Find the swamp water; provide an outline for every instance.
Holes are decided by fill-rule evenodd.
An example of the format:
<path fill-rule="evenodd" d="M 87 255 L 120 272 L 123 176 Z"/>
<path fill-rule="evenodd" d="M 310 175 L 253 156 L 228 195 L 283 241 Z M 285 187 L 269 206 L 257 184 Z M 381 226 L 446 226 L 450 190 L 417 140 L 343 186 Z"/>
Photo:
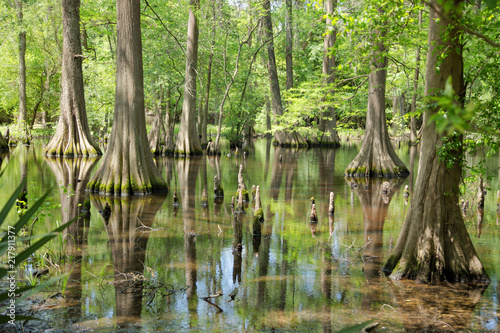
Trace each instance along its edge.
<path fill-rule="evenodd" d="M 396 241 L 408 208 L 403 193 L 404 185 L 411 185 L 412 177 L 391 181 L 392 192 L 387 195 L 381 194 L 381 181 L 345 180 L 343 172 L 360 147 L 354 144 L 336 149 L 293 150 L 274 147 L 267 140 L 257 140 L 248 157 L 199 157 L 187 159 L 159 158 L 155 162 L 170 186 L 168 195 L 125 198 L 90 196 L 83 191 L 86 183 L 100 161 L 92 159 L 57 159 L 43 157 L 41 145 L 14 148 L 2 158 L 0 185 L 0 207 L 4 204 L 23 177 L 27 177 L 28 205 L 50 188 L 53 192 L 34 226 L 34 234 L 44 233 L 85 211 L 89 201 L 92 209 L 40 251 L 47 259 L 42 262 L 33 260 L 18 272 L 18 284 L 29 283 L 25 276 L 40 265 L 50 266 L 50 277 L 59 271 L 68 274 L 59 283 L 19 307 L 24 313 L 43 319 L 24 323 L 24 331 L 72 332 L 77 331 L 118 332 L 209 331 L 213 332 L 254 331 L 334 331 L 372 319 L 380 324 L 375 331 L 383 332 L 432 330 L 499 331 L 499 280 L 500 265 L 499 218 L 496 213 L 496 192 L 499 188 L 498 158 L 488 160 L 486 166 L 491 177 L 483 216 L 476 215 L 475 207 L 469 209 L 466 222 L 470 235 L 492 281 L 486 290 L 463 290 L 455 286 L 443 287 L 418 285 L 411 282 L 389 280 L 380 271 Z M 265 222 L 253 223 L 252 202 L 245 208 L 246 214 L 234 214 L 230 202 L 238 187 L 238 168 L 243 163 L 243 177 L 249 192 L 253 184 L 260 186 Z M 403 145 L 397 152 L 407 166 L 417 169 L 418 152 Z M 214 202 L 212 195 L 214 174 L 220 175 L 225 193 L 223 201 Z M 319 223 L 309 223 L 310 197 L 315 197 Z M 335 192 L 335 215 L 328 216 L 329 194 Z M 201 208 L 201 194 L 205 187 L 209 196 L 209 207 Z M 180 207 L 172 207 L 174 189 L 180 198 Z M 18 219 L 14 209 L 8 216 L 9 224 Z M 0 326 L 0 331 L 9 331 L 12 327 Z M 469 157 L 471 163 L 477 162 L 477 157 Z M 18 322 L 16 330 L 23 330 Z"/>

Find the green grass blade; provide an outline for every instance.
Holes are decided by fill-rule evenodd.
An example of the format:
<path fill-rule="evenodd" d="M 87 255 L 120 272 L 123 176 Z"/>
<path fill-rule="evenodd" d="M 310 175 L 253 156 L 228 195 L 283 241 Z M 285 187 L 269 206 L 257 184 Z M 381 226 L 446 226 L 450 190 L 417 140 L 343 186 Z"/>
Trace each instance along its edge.
<path fill-rule="evenodd" d="M 64 224 L 58 228 L 52 231 L 52 233 L 46 235 L 41 239 L 32 245 L 16 256 L 15 260 L 16 262 L 17 263 L 27 259 L 28 258 L 46 243 L 52 239 L 52 238 L 56 237 L 58 233 L 62 231 L 76 220 L 79 217 L 77 217 Z"/>
<path fill-rule="evenodd" d="M 26 179 L 23 179 L 23 180 L 19 186 L 14 192 L 0 212 L 0 227 L 1 227 L 7 216 L 12 207 L 15 205 L 17 199 L 23 188 L 26 183 Z"/>

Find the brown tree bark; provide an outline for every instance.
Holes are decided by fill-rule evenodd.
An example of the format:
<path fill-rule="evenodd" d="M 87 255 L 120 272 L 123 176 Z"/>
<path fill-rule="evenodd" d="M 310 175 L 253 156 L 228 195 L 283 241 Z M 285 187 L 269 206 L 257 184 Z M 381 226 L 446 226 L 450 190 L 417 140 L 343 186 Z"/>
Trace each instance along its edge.
<path fill-rule="evenodd" d="M 267 42 L 268 64 L 268 71 L 270 86 L 271 101 L 272 111 L 275 118 L 283 115 L 283 110 L 280 89 L 274 50 L 274 45 L 273 30 L 270 6 L 270 0 L 264 0 L 262 2 L 265 13 L 262 19 Z M 300 134 L 293 132 L 276 131 L 274 139 L 276 144 L 287 146 L 307 147 L 307 144 Z"/>
<path fill-rule="evenodd" d="M 202 150 L 196 126 L 197 124 L 196 115 L 196 95 L 197 73 L 198 47 L 198 22 L 195 13 L 199 8 L 199 0 L 190 0 L 190 5 L 188 23 L 186 55 L 185 85 L 183 105 L 179 131 L 176 142 L 175 153 L 177 155 L 187 156 L 202 155 Z"/>
<path fill-rule="evenodd" d="M 80 4 L 80 0 L 62 0 L 63 12 L 63 57 L 61 81 L 60 116 L 55 135 L 44 149 L 45 154 L 53 156 L 93 156 L 102 154 L 100 149 L 91 136 L 86 114 L 83 82 L 82 61 L 83 60 L 81 47 L 80 32 L 80 17 L 79 12 Z"/>
<path fill-rule="evenodd" d="M 360 151 L 344 172 L 346 176 L 357 177 L 382 177 L 387 178 L 408 176 L 409 172 L 405 165 L 396 154 L 389 139 L 385 113 L 385 97 L 387 68 L 387 48 L 384 42 L 386 34 L 386 23 L 380 23 L 381 25 L 374 32 L 375 49 L 372 55 L 371 65 L 372 69 L 369 79 L 368 104 L 365 133 Z M 384 14 L 384 9 L 378 8 L 380 17 Z"/>
<path fill-rule="evenodd" d="M 15 0 L 15 5 L 17 13 L 17 22 L 20 28 L 19 37 L 19 99 L 19 108 L 18 121 L 22 126 L 26 126 L 27 116 L 27 110 L 26 87 L 26 62 L 25 58 L 26 50 L 26 33 L 23 27 L 23 0 Z"/>
<path fill-rule="evenodd" d="M 326 23 L 327 31 L 324 36 L 323 67 L 322 72 L 324 80 L 324 85 L 328 86 L 333 84 L 335 80 L 335 75 L 334 71 L 335 65 L 335 59 L 331 50 L 336 41 L 336 27 L 332 26 L 332 22 L 331 17 L 337 5 L 337 0 L 326 0 L 324 4 L 326 13 L 327 14 Z M 318 145 L 325 146 L 336 147 L 340 146 L 340 140 L 336 128 L 336 121 L 335 108 L 331 105 L 326 106 L 322 116 L 319 121 L 319 129 L 322 133 L 322 134 L 318 141 Z M 328 94 L 332 94 L 334 93 L 333 89 L 328 89 Z"/>
<path fill-rule="evenodd" d="M 182 92 L 179 92 L 179 97 L 176 104 L 172 110 L 171 103 L 171 88 L 169 87 L 167 88 L 166 107 L 166 116 L 165 123 L 166 127 L 165 132 L 165 143 L 162 151 L 162 155 L 174 155 L 175 146 L 174 137 L 175 122 L 177 111 L 177 106 L 179 101 L 182 96 Z"/>
<path fill-rule="evenodd" d="M 421 153 L 415 188 L 410 207 L 396 245 L 383 269 L 385 273 L 395 279 L 405 278 L 414 279 L 422 283 L 439 283 L 444 281 L 466 283 L 489 283 L 489 279 L 468 234 L 458 203 L 463 153 L 461 136 L 444 137 L 437 133 L 435 123 L 428 121 L 431 116 L 441 110 L 435 106 L 426 111 L 424 115 Z M 441 4 L 434 0 L 430 4 L 430 15 L 425 93 L 426 97 L 439 96 L 445 87 L 446 81 L 450 76 L 454 91 L 462 98 L 464 93 L 462 46 L 460 42 L 460 31 L 457 27 L 458 14 L 453 11 L 445 12 Z M 446 154 L 455 161 L 452 167 L 447 166 L 447 161 L 443 161 L 437 152 L 446 148 Z M 444 147 L 446 142 L 451 143 Z"/>
<path fill-rule="evenodd" d="M 154 118 L 152 126 L 150 131 L 148 134 L 148 140 L 151 153 L 155 156 L 161 155 L 162 151 L 161 141 L 162 135 L 162 128 L 164 126 L 162 116 L 162 110 L 163 94 L 161 87 L 158 93 L 158 99 L 156 107 L 154 107 Z"/>
<path fill-rule="evenodd" d="M 140 0 L 117 0 L 117 75 L 113 126 L 108 147 L 103 162 L 88 185 L 89 191 L 109 195 L 118 195 L 147 194 L 155 192 L 167 192 L 167 185 L 156 168 L 148 145 L 145 121 L 144 103 L 142 49 L 140 22 Z"/>

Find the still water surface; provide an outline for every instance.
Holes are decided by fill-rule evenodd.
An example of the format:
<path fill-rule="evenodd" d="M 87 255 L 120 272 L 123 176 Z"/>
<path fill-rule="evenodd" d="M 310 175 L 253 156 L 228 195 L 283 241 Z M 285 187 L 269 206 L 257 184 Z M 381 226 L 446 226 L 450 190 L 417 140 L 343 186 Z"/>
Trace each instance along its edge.
<path fill-rule="evenodd" d="M 91 211 L 67 229 L 62 240 L 58 238 L 42 251 L 68 275 L 66 287 L 63 282 L 40 296 L 45 298 L 63 290 L 63 295 L 30 304 L 33 315 L 44 319 L 43 323 L 28 323 L 26 330 L 51 329 L 55 332 L 92 330 L 97 332 L 208 331 L 320 331 L 331 332 L 372 319 L 380 323 L 376 331 L 437 330 L 498 331 L 498 272 L 500 268 L 499 220 L 496 211 L 496 192 L 499 188 L 498 158 L 488 160 L 489 187 L 483 219 L 479 221 L 474 209 L 470 209 L 466 222 L 471 237 L 492 281 L 486 290 L 464 290 L 455 286 L 443 287 L 417 285 L 410 282 L 388 280 L 380 271 L 396 241 L 407 210 L 403 193 L 404 186 L 411 183 L 413 175 L 404 180 L 391 180 L 391 194 L 381 194 L 381 181 L 345 180 L 343 171 L 359 150 L 356 143 L 337 149 L 292 150 L 274 147 L 267 140 L 257 140 L 248 157 L 199 157 L 187 159 L 157 158 L 156 163 L 169 185 L 169 195 L 119 199 L 85 194 L 84 187 L 99 161 L 95 159 L 53 159 L 42 156 L 42 145 L 15 147 L 4 159 L 1 167 L 4 173 L 0 180 L 0 207 L 24 176 L 28 177 L 28 204 L 50 188 L 54 190 L 35 226 L 35 233 L 45 232 L 85 211 L 85 199 L 91 202 Z M 253 221 L 252 202 L 245 207 L 246 214 L 235 214 L 230 204 L 238 186 L 238 170 L 241 163 L 247 189 L 259 184 L 265 219 L 263 223 Z M 418 162 L 418 150 L 403 145 L 396 151 L 406 164 L 416 170 Z M 220 175 L 225 193 L 224 199 L 215 203 L 212 197 L 215 174 Z M 319 221 L 316 225 L 309 222 L 311 196 L 315 198 Z M 328 216 L 329 192 L 335 192 L 335 214 Z M 205 187 L 210 196 L 208 208 L 201 207 L 201 193 Z M 175 189 L 180 198 L 181 207 L 173 207 L 172 193 Z M 108 217 L 100 214 L 108 204 L 111 211 Z M 15 221 L 18 214 L 11 212 L 8 220 Z M 33 261 L 25 270 L 35 268 L 39 263 Z M 474 164 L 479 158 L 472 156 L 468 160 Z M 28 273 L 19 272 L 20 281 Z M 51 267 L 51 275 L 58 269 Z"/>

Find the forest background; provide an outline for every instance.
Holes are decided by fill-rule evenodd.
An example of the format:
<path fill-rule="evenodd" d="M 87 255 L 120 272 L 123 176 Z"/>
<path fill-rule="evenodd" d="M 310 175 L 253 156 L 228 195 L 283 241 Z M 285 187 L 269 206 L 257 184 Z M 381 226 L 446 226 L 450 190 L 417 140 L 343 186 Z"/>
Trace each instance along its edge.
<path fill-rule="evenodd" d="M 330 15 L 322 2 L 288 1 L 274 1 L 271 5 L 276 63 L 288 124 L 308 140 L 321 134 L 320 118 L 325 105 L 334 106 L 339 132 L 345 137 L 364 128 L 367 108 L 368 78 L 373 45 L 372 31 L 380 24 L 374 1 L 348 1 L 336 3 Z M 207 114 L 209 137 L 216 134 L 220 107 L 226 89 L 230 86 L 222 114 L 222 131 L 232 145 L 242 145 L 245 134 L 283 129 L 278 127 L 271 128 L 272 122 L 266 47 L 269 42 L 260 23 L 264 12 L 259 1 L 213 1 L 201 2 L 197 14 L 199 25 L 199 43 L 197 91 L 198 128 L 203 129 L 203 113 Z M 21 136 L 23 125 L 13 126 L 20 118 L 19 85 L 21 81 L 19 67 L 20 35 L 26 35 L 26 123 L 43 135 L 50 135 L 59 114 L 62 32 L 61 6 L 59 1 L 19 1 L 0 2 L 0 78 L 0 121 L 10 126 L 11 136 Z M 167 122 L 176 123 L 180 117 L 185 80 L 185 52 L 189 3 L 185 1 L 149 1 L 141 2 L 141 24 L 143 44 L 145 102 L 149 129 L 153 127 L 159 117 Z M 499 89 L 500 85 L 498 36 L 500 29 L 498 10 L 494 1 L 480 2 L 464 5 L 462 22 L 465 32 L 463 36 L 464 74 L 467 89 L 465 105 L 469 105 L 442 123 L 444 128 L 448 122 L 463 130 L 468 129 L 475 133 L 471 142 L 492 142 L 499 127 Z M 386 95 L 386 113 L 393 135 L 401 136 L 407 131 L 412 115 L 418 118 L 427 103 L 422 96 L 425 80 L 423 76 L 427 53 L 428 7 L 424 2 L 392 1 L 387 4 L 385 15 L 388 68 Z M 87 116 L 92 135 L 104 137 L 111 131 L 115 88 L 116 16 L 115 1 L 82 1 L 80 11 L 83 66 Z M 322 68 L 325 53 L 334 58 L 333 80 L 326 85 Z M 287 55 L 293 59 L 293 74 L 287 83 Z M 334 34 L 335 41 L 332 47 L 324 50 L 324 38 Z M 288 27 L 291 33 L 287 38 Z"/>

